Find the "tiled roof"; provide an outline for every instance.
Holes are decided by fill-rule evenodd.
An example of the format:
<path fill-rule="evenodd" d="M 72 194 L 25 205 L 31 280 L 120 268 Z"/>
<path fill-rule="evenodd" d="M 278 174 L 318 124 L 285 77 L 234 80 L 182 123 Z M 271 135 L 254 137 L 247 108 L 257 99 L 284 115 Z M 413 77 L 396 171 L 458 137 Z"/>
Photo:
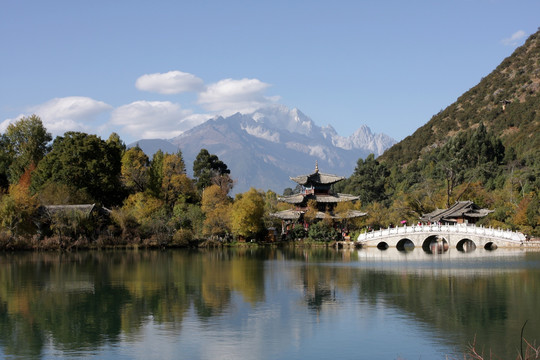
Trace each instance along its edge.
<path fill-rule="evenodd" d="M 357 196 L 346 194 L 296 194 L 294 195 L 279 197 L 278 200 L 280 201 L 292 204 L 298 204 L 303 203 L 304 199 L 309 200 L 314 200 L 319 203 L 333 203 L 350 201 L 354 201 L 360 198 Z"/>
<path fill-rule="evenodd" d="M 313 173 L 308 175 L 303 175 L 295 177 L 291 177 L 291 181 L 292 180 L 299 184 L 304 186 L 311 183 L 329 185 L 340 181 L 344 179 L 344 177 L 339 176 L 331 174 L 325 174 L 317 171 Z"/>
<path fill-rule="evenodd" d="M 353 218 L 360 217 L 367 215 L 367 213 L 354 210 L 350 210 L 344 215 L 332 215 L 322 212 L 317 212 L 315 217 L 318 219 L 323 219 L 329 217 L 333 219 Z M 283 220 L 298 220 L 301 215 L 305 213 L 304 211 L 290 210 L 286 210 L 270 214 L 272 216 L 279 218 Z"/>
<path fill-rule="evenodd" d="M 304 199 L 304 195 L 302 194 L 294 194 L 294 195 L 279 197 L 278 196 L 278 200 L 284 202 L 292 204 L 297 204 L 301 203 Z"/>
<path fill-rule="evenodd" d="M 421 219 L 425 221 L 434 221 L 449 220 L 454 219 L 459 217 L 463 217 L 480 218 L 485 216 L 494 211 L 495 210 L 483 209 L 478 207 L 474 202 L 470 201 L 461 201 L 457 202 L 448 209 L 438 209 L 430 213 L 424 214 L 422 215 Z"/>
<path fill-rule="evenodd" d="M 271 213 L 270 215 L 284 220 L 298 220 L 303 212 L 301 211 L 289 210 L 286 210 L 275 213 Z"/>
<path fill-rule="evenodd" d="M 87 216 L 94 210 L 95 206 L 95 204 L 82 204 L 80 205 L 45 205 L 44 207 L 48 213 L 52 215 L 53 214 L 61 212 L 75 211 L 79 211 Z"/>

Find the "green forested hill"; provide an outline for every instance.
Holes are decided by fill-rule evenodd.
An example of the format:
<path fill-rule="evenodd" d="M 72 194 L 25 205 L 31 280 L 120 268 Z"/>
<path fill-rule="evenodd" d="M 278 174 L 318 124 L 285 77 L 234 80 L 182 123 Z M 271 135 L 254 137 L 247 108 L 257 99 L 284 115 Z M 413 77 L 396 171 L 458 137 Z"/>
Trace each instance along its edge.
<path fill-rule="evenodd" d="M 404 165 L 419 158 L 431 149 L 444 145 L 450 138 L 458 133 L 477 127 L 481 123 L 496 136 L 500 138 L 505 146 L 514 148 L 519 159 L 539 152 L 540 144 L 540 30 L 529 37 L 524 45 L 516 49 L 514 53 L 503 61 L 493 72 L 481 80 L 480 83 L 462 95 L 456 102 L 432 117 L 432 119 L 413 134 L 386 151 L 379 159 L 389 164 L 399 164 Z"/>
<path fill-rule="evenodd" d="M 456 102 L 432 117 L 430 121 L 376 159 L 371 156 L 364 160 L 360 159 L 352 176 L 336 186 L 336 191 L 352 193 L 360 196 L 363 206 L 370 214 L 370 225 L 387 225 L 403 219 L 416 220 L 421 213 L 448 206 L 458 200 L 472 200 L 483 206 L 496 210 L 485 224 L 523 230 L 536 236 L 540 236 L 540 203 L 538 194 L 540 187 L 540 29 L 477 85 L 458 98 Z"/>

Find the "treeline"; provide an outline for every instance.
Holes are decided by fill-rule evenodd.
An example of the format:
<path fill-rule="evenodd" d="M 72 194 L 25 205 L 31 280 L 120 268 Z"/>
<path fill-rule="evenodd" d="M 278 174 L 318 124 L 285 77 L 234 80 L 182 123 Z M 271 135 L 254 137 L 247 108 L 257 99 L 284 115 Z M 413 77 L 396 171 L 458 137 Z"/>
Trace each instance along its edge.
<path fill-rule="evenodd" d="M 368 212 L 367 223 L 376 228 L 397 224 L 401 221 L 417 222 L 421 214 L 448 207 L 459 200 L 472 200 L 480 206 L 496 210 L 480 223 L 485 225 L 521 231 L 532 236 L 540 237 L 540 158 L 537 148 L 534 156 L 517 158 L 513 147 L 506 148 L 501 141 L 481 123 L 478 127 L 462 132 L 451 138 L 443 145 L 423 152 L 422 156 L 403 165 L 383 158 L 380 162 L 371 155 L 364 160 L 360 159 L 352 176 L 343 182 L 336 184 L 335 191 L 360 195 L 364 211 Z"/>
<path fill-rule="evenodd" d="M 230 193 L 234 185 L 228 166 L 215 155 L 202 148 L 193 164 L 193 178 L 188 177 L 182 153 L 169 154 L 158 151 L 151 160 L 138 146 L 128 149 L 115 132 L 107 139 L 79 132 L 67 132 L 53 140 L 39 118 L 33 115 L 10 125 L 0 137 L 0 249 L 49 249 L 77 247 L 136 246 L 158 247 L 207 245 L 238 241 L 262 241 L 268 238 L 270 228 L 275 228 L 280 236 L 281 222 L 269 214 L 291 207 L 278 201 L 275 192 L 251 189 L 232 198 Z M 540 236 L 540 157 L 534 156 L 519 159 L 511 148 L 506 148 L 495 135 L 482 125 L 463 132 L 404 166 L 375 159 L 373 155 L 359 160 L 351 177 L 334 185 L 334 191 L 358 195 L 361 200 L 355 204 L 341 202 L 335 210 L 338 214 L 353 208 L 367 211 L 367 216 L 343 225 L 354 235 L 363 227 L 377 228 L 397 225 L 404 221 L 415 224 L 421 215 L 439 208 L 445 208 L 459 200 L 472 200 L 480 206 L 496 210 L 482 221 L 484 225 L 518 230 L 536 237 Z M 330 241 L 340 238 L 329 219 L 318 223 L 305 230 L 300 224 L 287 233 L 290 239 L 302 238 L 317 241 Z M 47 212 L 45 205 L 97 204 L 108 212 L 108 216 L 90 216 L 79 211 Z M 285 194 L 301 190 L 285 189 Z"/>
<path fill-rule="evenodd" d="M 158 151 L 151 160 L 138 146 L 127 149 L 118 135 L 113 133 L 106 141 L 95 135 L 78 132 L 69 132 L 55 138 L 51 145 L 52 136 L 45 129 L 39 117 L 33 115 L 10 125 L 0 139 L 0 246 L 5 249 L 14 248 L 31 248 L 35 249 L 129 245 L 158 246 L 188 246 L 210 240 L 218 242 L 239 240 L 264 239 L 267 233 L 266 228 L 279 224 L 267 214 L 277 210 L 277 195 L 271 191 L 265 192 L 252 189 L 233 198 L 229 194 L 234 184 L 227 166 L 216 156 L 202 148 L 193 165 L 194 178 L 188 177 L 182 153 L 169 154 Z M 44 210 L 46 205 L 98 204 L 110 213 L 104 220 L 100 215 L 91 219 L 80 211 L 61 211 L 51 214 Z"/>

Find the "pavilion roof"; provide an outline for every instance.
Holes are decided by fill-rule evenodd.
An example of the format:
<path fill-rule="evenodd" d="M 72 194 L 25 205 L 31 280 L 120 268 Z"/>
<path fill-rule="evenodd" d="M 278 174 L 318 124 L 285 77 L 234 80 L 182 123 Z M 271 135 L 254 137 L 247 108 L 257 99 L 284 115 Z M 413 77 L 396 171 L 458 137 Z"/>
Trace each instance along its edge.
<path fill-rule="evenodd" d="M 460 201 L 457 202 L 449 208 L 445 209 L 438 209 L 432 212 L 422 215 L 421 220 L 428 221 L 452 221 L 457 218 L 461 217 L 478 218 L 484 217 L 491 213 L 495 211 L 492 210 L 481 208 L 472 201 Z"/>
<path fill-rule="evenodd" d="M 299 184 L 304 186 L 313 183 L 317 184 L 330 185 L 340 181 L 345 178 L 340 176 L 335 175 L 316 172 L 308 175 L 303 175 L 295 177 L 291 177 L 291 181 L 292 180 Z"/>
<path fill-rule="evenodd" d="M 274 213 L 269 214 L 271 215 L 271 216 L 279 218 L 283 220 L 298 220 L 303 213 L 302 211 L 290 210 L 284 210 Z"/>
<path fill-rule="evenodd" d="M 338 193 L 338 194 L 301 194 L 279 197 L 278 200 L 284 202 L 292 204 L 300 204 L 306 200 L 314 200 L 319 203 L 334 203 L 359 200 L 359 196 Z"/>
<path fill-rule="evenodd" d="M 316 162 L 315 171 L 310 174 L 297 176 L 295 177 L 291 177 L 290 179 L 303 186 L 310 184 L 316 184 L 331 185 L 346 178 L 339 176 L 331 174 L 320 173 L 318 168 L 318 164 Z"/>
<path fill-rule="evenodd" d="M 318 211 L 315 216 L 318 219 L 324 219 L 328 217 L 335 219 L 352 218 L 361 217 L 367 215 L 367 213 L 355 210 L 349 210 L 346 214 L 342 215 L 341 214 L 333 215 L 326 213 Z M 279 218 L 283 220 L 298 220 L 305 211 L 291 210 L 286 210 L 270 214 L 272 216 Z"/>

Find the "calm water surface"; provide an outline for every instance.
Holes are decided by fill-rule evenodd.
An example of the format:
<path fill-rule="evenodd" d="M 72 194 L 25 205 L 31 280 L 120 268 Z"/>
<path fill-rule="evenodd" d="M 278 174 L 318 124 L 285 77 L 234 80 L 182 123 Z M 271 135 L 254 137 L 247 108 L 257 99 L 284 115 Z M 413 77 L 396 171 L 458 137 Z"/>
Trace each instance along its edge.
<path fill-rule="evenodd" d="M 0 357 L 7 358 L 227 359 L 461 359 L 473 340 L 489 359 L 490 349 L 500 359 L 515 359 L 519 348 L 520 330 L 526 320 L 525 335 L 526 339 L 540 341 L 540 253 L 499 249 L 493 252 L 478 250 L 465 254 L 452 250 L 442 255 L 427 254 L 420 250 L 404 253 L 391 249 L 384 252 L 376 249 L 338 251 L 323 249 L 231 249 L 200 251 L 109 251 L 105 252 L 0 254 Z"/>

